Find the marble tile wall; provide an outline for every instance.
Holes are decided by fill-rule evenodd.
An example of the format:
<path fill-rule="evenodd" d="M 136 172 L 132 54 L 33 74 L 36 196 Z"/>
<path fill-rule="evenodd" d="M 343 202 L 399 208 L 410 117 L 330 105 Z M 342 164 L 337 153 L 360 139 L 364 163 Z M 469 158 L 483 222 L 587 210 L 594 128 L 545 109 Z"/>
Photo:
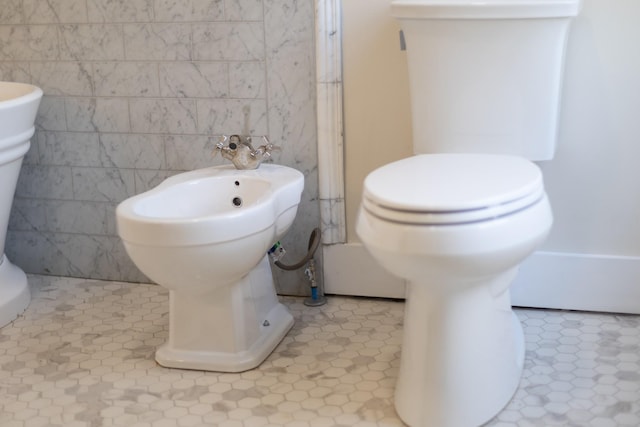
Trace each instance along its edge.
<path fill-rule="evenodd" d="M 119 201 L 148 189 L 173 174 L 222 162 L 210 156 L 217 135 L 235 133 L 266 135 L 283 150 L 273 156 L 275 162 L 295 167 L 306 175 L 306 185 L 297 220 L 283 243 L 292 262 L 306 253 L 308 235 L 319 222 L 315 110 L 314 0 L 47 0 L 5 0 L 0 11 L 0 80 L 31 82 L 45 91 L 37 120 L 37 131 L 23 165 L 11 217 L 6 252 L 13 262 L 32 273 L 128 281 L 147 281 L 129 260 L 117 236 L 113 211 Z M 275 272 L 280 293 L 305 295 L 307 283 L 302 272 Z"/>

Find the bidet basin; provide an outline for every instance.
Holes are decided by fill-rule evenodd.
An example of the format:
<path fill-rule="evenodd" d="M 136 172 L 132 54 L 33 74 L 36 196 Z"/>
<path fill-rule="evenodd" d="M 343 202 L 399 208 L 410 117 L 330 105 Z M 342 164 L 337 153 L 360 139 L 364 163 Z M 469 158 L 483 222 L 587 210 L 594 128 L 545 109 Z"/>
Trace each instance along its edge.
<path fill-rule="evenodd" d="M 297 170 L 277 165 L 267 165 L 255 170 L 237 170 L 231 164 L 192 171 L 169 178 L 153 189 L 124 201 L 118 208 L 117 215 L 119 234 L 125 242 L 170 246 L 190 245 L 222 242 L 242 237 L 273 227 L 273 237 L 277 240 L 292 223 L 299 202 L 304 180 L 303 175 Z"/>
<path fill-rule="evenodd" d="M 235 372 L 252 368 L 261 363 L 282 339 L 293 323 L 292 316 L 276 297 L 267 251 L 289 228 L 293 222 L 302 193 L 304 177 L 298 170 L 279 165 L 264 164 L 254 170 L 238 170 L 230 165 L 213 167 L 180 174 L 166 180 L 154 189 L 126 200 L 116 210 L 118 232 L 129 255 L 138 268 L 156 283 L 170 290 L 170 317 L 169 340 L 156 351 L 156 360 L 163 366 L 180 368 Z"/>
<path fill-rule="evenodd" d="M 118 232 L 129 255 L 143 273 L 156 282 L 170 289 L 184 289 L 193 293 L 207 293 L 213 287 L 235 282 L 258 264 L 272 244 L 286 232 L 294 220 L 303 186 L 304 177 L 298 170 L 278 165 L 263 165 L 257 170 L 237 170 L 231 164 L 192 171 L 171 177 L 153 189 L 124 201 L 117 208 L 117 220 Z M 222 259 L 226 262 L 213 262 Z"/>

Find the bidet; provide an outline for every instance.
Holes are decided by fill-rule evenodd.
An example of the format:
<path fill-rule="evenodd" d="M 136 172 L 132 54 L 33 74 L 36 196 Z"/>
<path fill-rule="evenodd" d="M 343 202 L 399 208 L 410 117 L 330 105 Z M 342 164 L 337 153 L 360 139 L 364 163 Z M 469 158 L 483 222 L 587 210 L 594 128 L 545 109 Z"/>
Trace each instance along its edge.
<path fill-rule="evenodd" d="M 267 164 L 253 170 L 238 170 L 230 165 L 207 168 L 176 175 L 166 180 L 154 189 L 126 200 L 119 205 L 116 212 L 118 232 L 131 259 L 149 278 L 170 291 L 169 338 L 156 352 L 156 360 L 163 366 L 180 368 L 232 372 L 239 372 L 258 366 L 271 352 L 293 325 L 293 317 L 277 298 L 267 255 L 268 249 L 289 229 L 295 218 L 304 182 L 302 173 L 289 167 Z"/>

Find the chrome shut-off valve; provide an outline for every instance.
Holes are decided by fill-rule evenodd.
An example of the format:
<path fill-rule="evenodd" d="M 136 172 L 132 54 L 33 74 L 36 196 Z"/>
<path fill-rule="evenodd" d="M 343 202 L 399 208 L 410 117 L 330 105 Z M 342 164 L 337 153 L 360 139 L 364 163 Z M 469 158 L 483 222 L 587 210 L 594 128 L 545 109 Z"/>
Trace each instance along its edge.
<path fill-rule="evenodd" d="M 271 143 L 267 136 L 262 136 L 264 143 L 255 149 L 251 143 L 252 138 L 248 136 L 233 135 L 229 136 L 223 135 L 216 144 L 215 148 L 214 155 L 220 152 L 223 158 L 230 160 L 237 169 L 245 170 L 246 169 L 257 169 L 263 161 L 271 157 L 271 152 L 280 148 Z"/>

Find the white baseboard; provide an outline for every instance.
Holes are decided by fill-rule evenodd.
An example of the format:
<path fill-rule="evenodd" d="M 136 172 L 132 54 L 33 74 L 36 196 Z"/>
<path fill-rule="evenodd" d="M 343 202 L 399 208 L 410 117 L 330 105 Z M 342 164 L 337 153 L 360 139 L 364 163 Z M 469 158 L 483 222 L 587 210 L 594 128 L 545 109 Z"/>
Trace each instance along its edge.
<path fill-rule="evenodd" d="M 552 252 L 537 252 L 524 262 L 512 287 L 512 304 L 518 306 L 640 314 L 640 257 L 630 257 Z"/>
<path fill-rule="evenodd" d="M 361 243 L 348 243 L 325 246 L 323 247 L 324 279 L 325 293 L 344 295 L 349 295 L 390 298 L 405 298 L 405 287 L 404 280 L 393 276 L 377 264 Z"/>
<path fill-rule="evenodd" d="M 512 301 L 515 306 L 640 314 L 640 257 L 630 257 L 552 252 L 536 252 L 524 262 L 512 287 Z M 404 281 L 389 274 L 377 264 L 360 243 L 338 244 L 323 247 L 325 293 L 332 294 L 395 298 L 404 298 Z"/>

